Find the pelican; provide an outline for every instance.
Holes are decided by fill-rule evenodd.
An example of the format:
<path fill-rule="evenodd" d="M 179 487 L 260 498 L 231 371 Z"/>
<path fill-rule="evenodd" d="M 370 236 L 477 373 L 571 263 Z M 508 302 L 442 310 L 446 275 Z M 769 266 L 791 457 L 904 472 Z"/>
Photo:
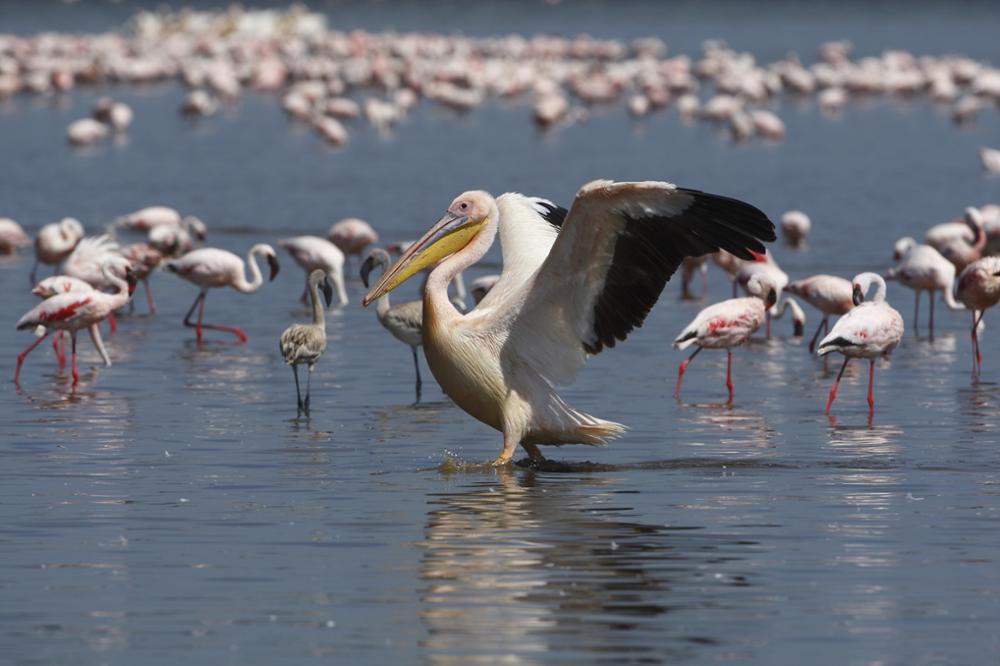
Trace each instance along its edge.
<path fill-rule="evenodd" d="M 327 344 L 324 308 L 320 300 L 319 290 L 321 286 L 327 308 L 330 304 L 333 290 L 329 275 L 320 268 L 311 272 L 307 280 L 307 288 L 310 295 L 313 319 L 310 324 L 292 324 L 281 334 L 279 346 L 285 363 L 292 366 L 296 386 L 298 411 L 308 414 L 310 405 L 311 376 L 316 363 L 325 351 Z M 298 373 L 298 365 L 305 363 L 308 367 L 307 388 L 305 400 L 301 396 Z"/>
<path fill-rule="evenodd" d="M 624 431 L 625 426 L 575 410 L 559 396 L 555 385 L 569 383 L 588 356 L 616 344 L 643 321 L 684 256 L 707 254 L 722 248 L 746 260 L 765 250 L 761 240 L 775 240 L 774 226 L 763 212 L 746 203 L 662 182 L 619 183 L 599 179 L 581 187 L 550 249 L 534 240 L 547 232 L 537 209 L 525 196 L 509 193 L 496 198 L 483 191 L 468 191 L 454 200 L 443 217 L 392 266 L 364 298 L 365 306 L 391 291 L 425 268 L 437 264 L 429 275 L 423 297 L 423 344 L 429 367 L 446 394 L 467 413 L 503 433 L 503 448 L 493 465 L 509 464 L 519 444 L 534 462 L 544 461 L 539 444 L 603 444 Z M 499 233 L 504 261 L 500 280 L 473 311 L 463 315 L 448 300 L 446 286 L 454 274 L 471 266 L 486 253 Z"/>

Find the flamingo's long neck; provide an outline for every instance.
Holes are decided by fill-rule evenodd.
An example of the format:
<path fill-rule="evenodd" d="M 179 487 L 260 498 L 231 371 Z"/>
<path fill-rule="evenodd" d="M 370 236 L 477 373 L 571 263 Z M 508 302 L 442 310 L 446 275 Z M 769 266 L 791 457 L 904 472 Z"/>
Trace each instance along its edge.
<path fill-rule="evenodd" d="M 457 275 L 479 261 L 491 247 L 497 234 L 499 213 L 494 203 L 486 225 L 466 246 L 443 261 L 432 270 L 427 280 L 423 296 L 425 324 L 431 318 L 438 323 L 463 316 L 455 307 L 448 297 L 448 285 Z"/>
<path fill-rule="evenodd" d="M 252 248 L 248 254 L 247 261 L 252 279 L 248 282 L 242 272 L 242 270 L 237 280 L 233 285 L 236 289 L 244 293 L 251 293 L 256 291 L 263 283 L 263 277 L 256 260 L 256 256 L 259 251 L 257 248 Z"/>
<path fill-rule="evenodd" d="M 385 293 L 376 300 L 376 314 L 380 322 L 384 321 L 390 309 L 390 298 L 388 293 Z M 378 264 L 384 273 L 389 267 L 387 257 L 379 257 Z"/>
<path fill-rule="evenodd" d="M 118 290 L 108 296 L 112 311 L 119 309 L 129 302 L 131 295 L 130 287 L 128 283 L 110 270 L 110 264 L 104 264 L 101 269 L 103 277 Z"/>
<path fill-rule="evenodd" d="M 886 284 L 883 278 L 874 273 L 871 282 L 877 287 L 874 295 L 871 301 L 878 302 L 884 302 L 886 298 Z"/>
<path fill-rule="evenodd" d="M 325 316 L 324 309 L 319 292 L 318 281 L 314 280 L 309 280 L 309 288 L 313 314 L 313 324 L 325 331 Z"/>

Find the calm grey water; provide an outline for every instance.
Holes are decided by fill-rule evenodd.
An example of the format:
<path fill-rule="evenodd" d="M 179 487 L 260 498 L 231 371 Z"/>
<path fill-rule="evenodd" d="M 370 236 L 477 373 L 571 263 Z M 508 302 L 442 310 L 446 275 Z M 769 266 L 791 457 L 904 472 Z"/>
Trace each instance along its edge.
<path fill-rule="evenodd" d="M 425 403 L 413 408 L 410 351 L 382 331 L 353 279 L 350 306 L 329 316 L 330 350 L 316 370 L 312 418 L 296 418 L 292 378 L 277 353 L 277 335 L 307 314 L 296 302 L 303 275 L 288 260 L 280 277 L 253 296 L 218 290 L 208 296 L 207 320 L 245 325 L 251 341 L 240 347 L 220 333 L 200 348 L 180 322 L 196 291 L 168 273 L 153 277 L 160 312 L 128 317 L 109 344 L 115 367 L 98 369 L 88 341 L 82 341 L 82 383 L 73 395 L 47 344 L 28 359 L 21 389 L 0 387 L 0 662 L 14 664 L 536 663 L 995 664 L 1000 646 L 1000 350 L 988 316 L 983 383 L 971 385 L 967 317 L 940 308 L 936 340 L 912 332 L 876 377 L 877 414 L 867 423 L 864 367 L 849 369 L 831 421 L 821 414 L 832 376 L 779 321 L 773 341 L 758 340 L 735 354 L 736 405 L 723 409 L 725 357 L 706 351 L 687 373 L 683 405 L 670 397 L 680 354 L 668 343 L 704 303 L 681 302 L 673 281 L 645 326 L 620 348 L 593 358 L 566 396 L 580 408 L 630 425 L 629 433 L 608 447 L 548 449 L 570 471 L 490 470 L 474 465 L 497 455 L 501 438 L 451 405 L 425 372 Z M 425 104 L 387 139 L 358 126 L 346 148 L 333 151 L 283 115 L 275 98 L 247 93 L 235 109 L 193 125 L 177 117 L 178 87 L 113 90 L 137 112 L 127 143 L 74 152 L 65 145 L 64 126 L 109 90 L 84 90 L 44 103 L 20 97 L 0 105 L 0 211 L 31 228 L 73 214 L 95 232 L 117 214 L 160 202 L 197 215 L 209 223 L 211 244 L 243 253 L 255 242 L 324 229 L 341 216 L 367 217 L 390 241 L 419 235 L 462 189 L 518 190 L 568 203 L 578 185 L 592 178 L 663 179 L 748 199 L 775 217 L 795 206 L 813 215 L 815 231 L 808 251 L 774 250 L 790 275 L 886 268 L 894 239 L 951 217 L 965 206 L 1000 200 L 1000 180 L 983 177 L 974 150 L 999 141 L 997 113 L 959 131 L 944 110 L 923 102 L 871 99 L 829 120 L 808 104 L 778 106 L 789 128 L 785 143 L 734 145 L 705 126 L 684 127 L 671 110 L 634 123 L 619 108 L 596 112 L 589 123 L 540 136 L 524 105 L 493 105 L 461 117 Z M 510 31 L 662 36 L 688 53 L 705 37 L 722 36 L 766 60 L 829 38 L 850 37 L 864 54 L 899 45 L 927 52 L 957 51 L 1000 62 L 999 11 L 987 5 L 778 8 L 597 4 L 483 6 L 326 5 L 338 26 L 453 29 L 476 35 Z M 105 29 L 123 21 L 134 5 L 4 5 L 0 30 Z M 0 263 L 0 353 L 12 378 L 15 355 L 32 337 L 12 330 L 15 319 L 32 305 L 26 256 Z M 888 295 L 910 324 L 913 295 L 893 284 Z M 709 301 L 729 296 L 728 283 L 713 270 Z M 496 272 L 497 252 L 473 273 Z"/>

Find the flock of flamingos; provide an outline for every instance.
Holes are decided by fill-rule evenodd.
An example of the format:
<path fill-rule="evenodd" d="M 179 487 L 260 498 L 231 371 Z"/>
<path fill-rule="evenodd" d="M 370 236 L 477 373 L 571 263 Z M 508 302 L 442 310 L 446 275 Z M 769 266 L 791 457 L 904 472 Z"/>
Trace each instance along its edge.
<path fill-rule="evenodd" d="M 707 307 L 673 340 L 677 349 L 695 348 L 679 367 L 675 395 L 691 362 L 704 349 L 726 349 L 728 401 L 733 401 L 732 349 L 789 310 L 801 336 L 806 317 L 796 298 L 816 308 L 823 316 L 809 344 L 810 353 L 845 357 L 825 408 L 829 414 L 843 371 L 852 357 L 869 361 L 868 405 L 874 412 L 874 366 L 903 340 L 903 318 L 886 300 L 886 280 L 894 280 L 916 292 L 913 328 L 918 329 L 921 292 L 929 292 L 929 328 L 933 336 L 935 295 L 940 292 L 948 309 L 969 311 L 973 381 L 981 372 L 980 334 L 984 313 L 1000 300 L 1000 206 L 968 207 L 961 216 L 928 229 L 923 241 L 904 237 L 892 248 L 897 265 L 884 276 L 868 271 L 851 279 L 819 274 L 791 282 L 762 243 L 776 238 L 772 221 L 749 204 L 664 183 L 594 182 L 583 186 L 569 210 L 541 198 L 468 192 L 456 198 L 443 219 L 420 240 L 375 248 L 379 235 L 362 219 L 341 220 L 324 236 L 299 236 L 278 243 L 303 270 L 313 320 L 289 327 L 280 337 L 280 351 L 294 374 L 299 411 L 309 412 L 311 375 L 326 347 L 325 309 L 346 304 L 344 257 L 357 256 L 365 285 L 376 268 L 382 273 L 363 303 L 375 302 L 379 322 L 412 350 L 420 401 L 419 346 L 443 389 L 467 412 L 504 433 L 503 463 L 519 444 L 539 459 L 536 443 L 603 442 L 623 427 L 571 409 L 552 386 L 572 378 L 585 356 L 613 346 L 643 321 L 672 274 L 679 272 L 683 296 L 692 297 L 692 279 L 707 272 L 710 259 L 733 278 L 733 298 Z M 700 59 L 668 54 L 661 40 L 610 41 L 548 37 L 480 39 L 440 35 L 329 31 L 322 17 L 294 7 L 288 11 L 141 13 L 133 20 L 131 34 L 0 36 L 0 99 L 17 94 L 54 95 L 80 85 L 103 82 L 138 84 L 177 79 L 188 88 L 181 112 L 204 117 L 238 100 L 244 89 L 280 93 L 284 110 L 333 144 L 345 143 L 354 118 L 388 131 L 421 99 L 465 112 L 491 99 L 532 98 L 534 120 L 544 128 L 586 121 L 589 108 L 623 101 L 637 117 L 674 105 L 683 119 L 715 122 L 737 140 L 783 138 L 785 125 L 768 106 L 778 93 L 813 100 L 827 114 L 864 95 L 926 96 L 947 108 L 954 123 L 970 123 L 1000 102 L 1000 69 L 961 56 L 919 57 L 901 50 L 852 61 L 846 41 L 821 45 L 818 62 L 807 67 L 794 55 L 767 65 L 716 42 L 706 42 Z M 136 284 L 143 282 L 150 312 L 156 311 L 148 279 L 161 268 L 199 288 L 184 321 L 201 343 L 206 330 L 226 332 L 246 343 L 242 328 L 204 321 L 207 291 L 227 287 L 249 294 L 264 285 L 263 261 L 272 280 L 279 270 L 278 252 L 268 244 L 254 244 L 245 260 L 226 250 L 200 246 L 208 231 L 202 220 L 156 205 L 118 218 L 103 236 L 87 236 L 81 223 L 71 218 L 42 226 L 32 240 L 13 219 L 0 219 L 0 254 L 34 247 L 33 293 L 43 300 L 15 324 L 38 337 L 17 357 L 16 383 L 27 355 L 49 335 L 63 368 L 68 337 L 74 387 L 77 381 L 77 333 L 85 329 L 107 365 L 111 364 L 98 326 L 131 303 Z M 67 128 L 70 143 L 86 146 L 130 130 L 134 112 L 120 101 L 102 98 L 88 117 Z M 468 311 L 461 273 L 484 254 L 497 236 L 504 250 L 504 272 L 472 284 L 476 305 Z M 779 223 L 788 245 L 805 244 L 811 224 L 807 214 L 790 210 Z M 424 275 L 423 300 L 390 305 L 388 293 L 413 275 Z M 1000 172 L 1000 152 L 982 147 L 983 169 Z M 121 233 L 146 233 L 146 241 L 120 245 Z M 54 266 L 58 274 L 35 282 L 38 265 Z M 304 393 L 300 385 L 299 365 L 309 369 Z"/>

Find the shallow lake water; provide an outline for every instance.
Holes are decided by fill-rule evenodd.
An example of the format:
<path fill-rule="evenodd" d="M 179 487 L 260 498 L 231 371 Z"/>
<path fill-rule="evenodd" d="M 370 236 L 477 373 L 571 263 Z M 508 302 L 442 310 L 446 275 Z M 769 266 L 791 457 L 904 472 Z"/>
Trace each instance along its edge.
<path fill-rule="evenodd" d="M 812 359 L 787 320 L 734 354 L 735 404 L 725 408 L 725 355 L 707 350 L 689 367 L 681 403 L 671 397 L 678 363 L 685 357 L 669 343 L 702 306 L 730 295 L 727 278 L 713 267 L 707 301 L 684 302 L 673 279 L 645 325 L 620 347 L 593 358 L 564 396 L 585 411 L 629 425 L 628 433 L 607 447 L 545 449 L 562 470 L 483 467 L 500 450 L 500 436 L 451 405 L 424 365 L 424 402 L 414 406 L 411 352 L 380 328 L 352 264 L 349 306 L 328 315 L 329 350 L 314 374 L 311 418 L 297 417 L 291 372 L 281 363 L 276 338 L 289 323 L 309 316 L 298 303 L 303 274 L 284 254 L 281 275 L 252 296 L 219 289 L 208 295 L 206 320 L 244 326 L 249 343 L 212 331 L 201 347 L 180 323 L 197 291 L 170 273 L 151 279 L 160 311 L 148 317 L 143 296 L 107 343 L 115 366 L 105 369 L 81 335 L 81 383 L 74 393 L 47 344 L 28 358 L 20 384 L 0 387 L 0 652 L 10 664 L 538 663 L 993 664 L 1000 649 L 1000 376 L 999 317 L 988 314 L 982 382 L 970 383 L 969 315 L 937 307 L 937 337 L 912 331 L 913 293 L 891 284 L 888 295 L 910 327 L 900 348 L 876 373 L 876 414 L 868 422 L 865 364 L 850 366 L 830 420 L 822 410 L 837 366 Z M 193 124 L 176 114 L 183 92 L 173 84 L 141 88 L 85 89 L 44 101 L 20 97 L 0 103 L 0 212 L 30 229 L 71 214 L 95 233 L 120 213 L 162 202 L 207 222 L 210 244 L 244 254 L 253 243 L 324 230 L 342 216 L 366 217 L 389 242 L 420 235 L 462 190 L 521 191 L 569 204 L 577 187 L 592 178 L 661 179 L 749 200 L 776 218 L 792 207 L 808 211 L 815 227 L 807 250 L 774 246 L 775 257 L 793 278 L 824 271 L 845 276 L 889 267 L 893 241 L 1000 197 L 1000 179 L 983 177 L 975 150 L 1000 138 L 996 112 L 958 130 L 942 106 L 873 97 L 826 118 L 809 102 L 777 101 L 789 131 L 785 142 L 736 145 L 706 125 L 685 126 L 672 109 L 635 122 L 620 108 L 596 109 L 588 123 L 539 134 L 526 104 L 493 104 L 461 116 L 425 103 L 387 138 L 358 124 L 347 147 L 332 150 L 283 114 L 277 97 L 247 93 L 235 107 Z M 470 34 L 551 32 L 616 37 L 655 34 L 692 56 L 703 38 L 720 37 L 768 62 L 795 48 L 808 60 L 823 39 L 850 37 L 863 55 L 898 45 L 923 53 L 959 52 L 1000 63 L 999 9 L 983 3 L 945 7 L 784 6 L 753 12 L 734 5 L 589 3 L 515 4 L 507 12 L 460 3 L 318 4 L 338 27 L 454 30 Z M 0 9 L 0 31 L 107 29 L 124 22 L 134 4 L 25 5 Z M 64 127 L 108 92 L 131 105 L 137 117 L 126 141 L 75 152 L 65 144 Z M 31 253 L 0 262 L 0 356 L 12 378 L 15 355 L 33 339 L 12 325 L 35 301 L 27 290 Z M 497 249 L 469 277 L 498 271 Z M 416 298 L 416 286 L 406 285 L 397 297 Z"/>

